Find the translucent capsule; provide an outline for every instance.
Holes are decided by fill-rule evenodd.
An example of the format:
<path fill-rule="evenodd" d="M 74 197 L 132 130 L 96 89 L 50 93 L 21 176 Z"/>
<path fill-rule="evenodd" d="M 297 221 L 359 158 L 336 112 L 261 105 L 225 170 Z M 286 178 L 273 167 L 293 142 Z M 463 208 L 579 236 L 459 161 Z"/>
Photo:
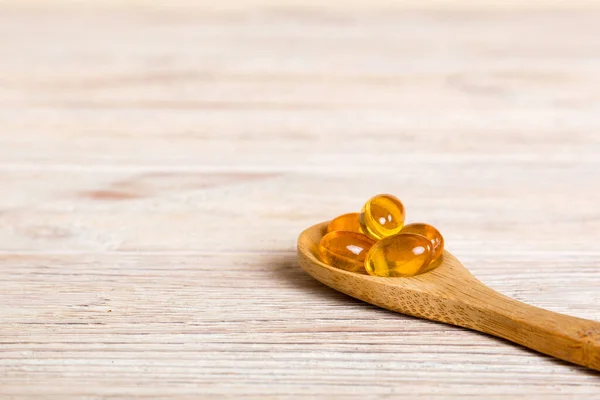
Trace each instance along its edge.
<path fill-rule="evenodd" d="M 416 275 L 431 263 L 431 246 L 430 241 L 421 235 L 411 234 L 402 234 L 394 235 L 383 239 L 372 246 L 365 260 L 365 269 L 370 275 L 386 277 L 404 277 Z"/>
<path fill-rule="evenodd" d="M 431 243 L 431 250 L 432 256 L 431 262 L 435 261 L 442 255 L 444 248 L 444 240 L 440 232 L 434 227 L 428 224 L 422 223 L 412 223 L 404 226 L 400 233 L 408 233 L 420 235 L 426 237 Z"/>
<path fill-rule="evenodd" d="M 347 231 L 335 231 L 325 235 L 321 240 L 319 246 L 319 253 L 322 261 L 327 264 L 338 268 L 353 272 L 360 272 L 364 267 L 366 255 L 375 242 L 363 234 Z"/>
<path fill-rule="evenodd" d="M 339 216 L 331 221 L 328 226 L 327 232 L 340 231 L 350 231 L 360 233 L 362 233 L 359 220 L 361 215 L 358 213 L 347 213 Z"/>
<path fill-rule="evenodd" d="M 377 240 L 399 233 L 404 226 L 405 214 L 404 206 L 400 200 L 394 196 L 386 194 L 375 196 L 365 203 L 360 215 L 360 223 L 362 231 L 371 238 Z"/>

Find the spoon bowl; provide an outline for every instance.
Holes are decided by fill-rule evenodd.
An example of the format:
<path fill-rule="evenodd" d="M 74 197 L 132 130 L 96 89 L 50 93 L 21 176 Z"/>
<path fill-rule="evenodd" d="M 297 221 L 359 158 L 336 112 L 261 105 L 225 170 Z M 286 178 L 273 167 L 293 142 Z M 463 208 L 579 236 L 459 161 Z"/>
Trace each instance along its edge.
<path fill-rule="evenodd" d="M 350 272 L 327 265 L 320 261 L 317 252 L 319 242 L 326 232 L 328 222 L 309 227 L 298 238 L 298 256 L 301 267 L 317 280 L 336 290 L 371 304 L 400 313 L 468 328 L 503 338 L 548 355 L 600 371 L 600 322 L 570 316 L 531 306 L 505 296 L 489 288 L 475 278 L 453 255 L 446 250 L 434 265 L 425 272 L 416 276 L 399 278 L 379 277 Z"/>

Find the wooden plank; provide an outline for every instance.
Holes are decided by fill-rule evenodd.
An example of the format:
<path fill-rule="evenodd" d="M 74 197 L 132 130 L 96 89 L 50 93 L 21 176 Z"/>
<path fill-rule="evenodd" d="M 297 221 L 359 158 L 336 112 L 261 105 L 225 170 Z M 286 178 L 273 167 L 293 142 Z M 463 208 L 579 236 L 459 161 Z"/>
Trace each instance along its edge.
<path fill-rule="evenodd" d="M 0 12 L 0 36 L 12 40 L 0 40 L 0 102 L 0 162 L 18 166 L 65 164 L 107 165 L 174 165 L 184 167 L 289 169 L 346 164 L 384 168 L 402 157 L 421 162 L 427 158 L 455 161 L 469 160 L 598 161 L 600 149 L 598 110 L 600 106 L 600 59 L 598 14 L 585 12 L 522 13 L 516 16 L 446 12 L 376 13 L 360 16 L 364 29 L 357 29 L 353 18 L 323 19 L 317 14 L 244 13 L 236 20 L 222 20 L 200 11 L 153 18 L 129 12 Z M 79 33 L 91 25 L 110 26 L 108 30 Z M 48 45 L 38 43 L 42 36 Z"/>
<path fill-rule="evenodd" d="M 7 279 L 0 283 L 0 311 L 3 316 L 1 369 L 6 372 L 1 393 L 73 395 L 163 395 L 191 393 L 241 395 L 326 395 L 331 392 L 352 397 L 365 392 L 373 396 L 394 393 L 410 394 L 497 395 L 556 395 L 555 387 L 566 387 L 571 395 L 592 393 L 600 388 L 596 375 L 488 336 L 391 313 L 351 299 L 312 280 L 299 269 L 294 254 L 273 255 L 253 254 L 185 255 L 0 255 L 0 270 Z M 486 283 L 522 300 L 589 318 L 600 318 L 597 307 L 600 276 L 593 257 L 580 256 L 567 262 L 573 271 L 566 271 L 567 261 L 548 261 L 547 269 L 531 269 L 532 260 L 502 256 L 480 265 Z M 142 388 L 149 385 L 156 389 L 154 393 Z M 19 386 L 31 380 L 37 385 Z"/>
<path fill-rule="evenodd" d="M 341 214 L 360 210 L 362 203 L 374 193 L 387 192 L 398 194 L 406 203 L 408 221 L 429 221 L 439 227 L 444 234 L 449 248 L 459 256 L 475 251 L 481 254 L 523 254 L 557 250 L 575 255 L 579 252 L 598 254 L 597 238 L 600 234 L 598 175 L 597 165 L 493 164 L 421 164 L 416 171 L 413 163 L 402 163 L 391 177 L 386 173 L 347 173 L 322 171 L 313 173 L 185 173 L 159 172 L 135 174 L 114 172 L 64 171 L 41 172 L 15 171 L 0 173 L 4 191 L 0 204 L 0 240 L 3 250 L 64 252 L 75 251 L 196 251 L 209 252 L 244 251 L 294 251 L 297 235 L 303 228 Z"/>

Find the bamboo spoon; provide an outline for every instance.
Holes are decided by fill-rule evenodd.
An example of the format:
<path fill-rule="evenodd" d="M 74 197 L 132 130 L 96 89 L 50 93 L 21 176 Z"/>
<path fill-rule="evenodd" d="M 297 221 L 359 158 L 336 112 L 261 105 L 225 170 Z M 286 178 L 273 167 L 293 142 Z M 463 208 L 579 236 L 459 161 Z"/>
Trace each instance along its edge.
<path fill-rule="evenodd" d="M 322 223 L 304 230 L 298 240 L 298 254 L 301 267 L 317 280 L 343 293 L 380 307 L 405 314 L 464 327 L 503 338 L 548 355 L 600 371 L 600 322 L 578 318 L 534 307 L 507 297 L 489 288 L 476 279 L 456 258 L 446 251 L 437 267 L 425 273 L 413 277 L 395 278 L 377 277 L 349 272 L 322 263 L 315 254 L 321 237 L 326 233 L 327 223 Z"/>

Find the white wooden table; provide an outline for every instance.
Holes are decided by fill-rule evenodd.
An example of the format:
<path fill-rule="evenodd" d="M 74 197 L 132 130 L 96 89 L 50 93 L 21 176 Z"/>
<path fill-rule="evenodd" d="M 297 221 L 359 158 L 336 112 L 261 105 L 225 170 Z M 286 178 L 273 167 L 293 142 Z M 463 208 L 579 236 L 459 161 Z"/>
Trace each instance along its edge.
<path fill-rule="evenodd" d="M 440 228 L 450 250 L 482 281 L 502 293 L 537 306 L 600 321 L 600 5 L 596 2 L 437 3 L 369 1 L 310 3 L 268 0 L 209 2 L 110 1 L 100 2 L 1 0 L 0 9 L 0 398 L 15 398 L 275 398 L 401 398 L 420 394 L 432 398 L 600 398 L 600 374 L 555 360 L 478 333 L 391 313 L 342 295 L 314 281 L 299 269 L 295 254 L 296 235 L 307 226 L 356 209 L 372 194 L 389 191 L 404 200 L 410 221 L 425 220 Z"/>

